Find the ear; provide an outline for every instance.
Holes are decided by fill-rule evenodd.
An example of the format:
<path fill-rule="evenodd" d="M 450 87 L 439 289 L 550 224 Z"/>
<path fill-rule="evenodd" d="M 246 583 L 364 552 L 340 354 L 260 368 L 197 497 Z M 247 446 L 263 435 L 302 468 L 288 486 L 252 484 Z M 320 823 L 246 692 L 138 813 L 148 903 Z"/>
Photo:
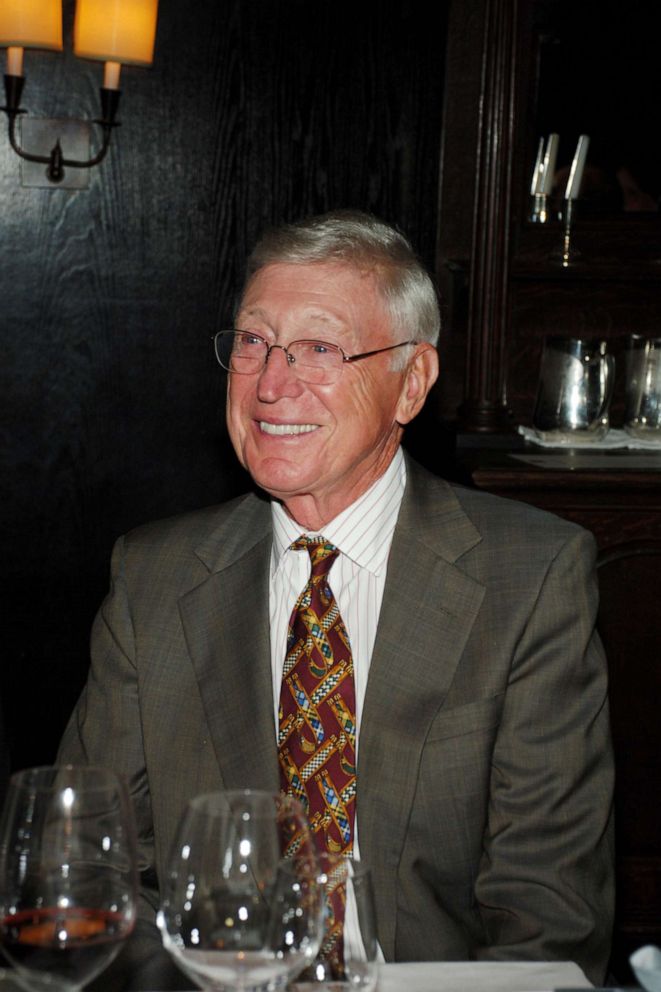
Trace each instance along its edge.
<path fill-rule="evenodd" d="M 416 351 L 406 370 L 404 382 L 397 408 L 396 421 L 402 426 L 408 424 L 420 411 L 431 388 L 438 377 L 439 367 L 438 353 L 435 347 L 427 343 L 423 343 L 416 346 Z"/>

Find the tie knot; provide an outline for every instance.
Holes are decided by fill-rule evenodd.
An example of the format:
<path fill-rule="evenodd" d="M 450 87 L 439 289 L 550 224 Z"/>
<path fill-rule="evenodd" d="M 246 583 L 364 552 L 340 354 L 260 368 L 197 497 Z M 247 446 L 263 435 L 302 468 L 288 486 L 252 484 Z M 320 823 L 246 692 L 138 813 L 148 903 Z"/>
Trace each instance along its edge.
<path fill-rule="evenodd" d="M 302 535 L 290 546 L 294 550 L 308 549 L 312 567 L 311 578 L 316 579 L 327 575 L 332 565 L 339 553 L 339 549 L 331 543 L 322 538 L 312 538 Z"/>

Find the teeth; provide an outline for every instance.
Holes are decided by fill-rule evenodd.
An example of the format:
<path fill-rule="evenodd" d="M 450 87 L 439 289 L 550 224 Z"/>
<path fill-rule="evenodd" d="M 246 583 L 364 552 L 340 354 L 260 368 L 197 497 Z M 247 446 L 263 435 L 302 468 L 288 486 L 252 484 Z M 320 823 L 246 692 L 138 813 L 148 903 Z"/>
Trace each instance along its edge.
<path fill-rule="evenodd" d="M 316 429 L 318 425 L 310 424 L 277 424 L 261 421 L 260 426 L 261 430 L 270 435 L 295 435 L 307 433 Z"/>

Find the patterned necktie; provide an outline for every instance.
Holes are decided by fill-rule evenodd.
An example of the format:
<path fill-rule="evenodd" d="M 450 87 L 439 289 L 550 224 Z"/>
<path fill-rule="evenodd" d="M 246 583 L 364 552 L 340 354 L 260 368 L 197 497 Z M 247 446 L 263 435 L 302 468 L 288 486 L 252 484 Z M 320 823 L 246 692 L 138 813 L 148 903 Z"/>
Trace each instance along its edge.
<path fill-rule="evenodd" d="M 302 536 L 291 547 L 296 551 L 307 547 L 312 565 L 310 579 L 298 599 L 290 618 L 279 710 L 279 735 L 278 740 L 281 786 L 284 791 L 298 798 L 305 808 L 318 851 L 352 856 L 356 788 L 355 737 L 355 693 L 352 656 L 348 636 L 327 579 L 330 569 L 339 552 L 331 543 Z M 331 959 L 341 958 L 341 944 L 339 940 L 344 918 L 344 886 L 338 886 L 330 896 L 331 921 L 330 938 L 322 952 Z"/>

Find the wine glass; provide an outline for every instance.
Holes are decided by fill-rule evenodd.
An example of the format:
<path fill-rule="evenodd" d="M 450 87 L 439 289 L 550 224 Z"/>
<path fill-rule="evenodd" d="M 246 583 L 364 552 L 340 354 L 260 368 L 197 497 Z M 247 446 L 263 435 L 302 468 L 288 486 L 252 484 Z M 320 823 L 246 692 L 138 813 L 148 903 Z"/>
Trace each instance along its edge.
<path fill-rule="evenodd" d="M 177 965 L 196 983 L 208 990 L 272 990 L 286 985 L 291 977 L 313 960 L 320 946 L 323 929 L 324 898 L 306 820 L 301 805 L 293 798 L 256 791 L 229 791 L 198 796 L 190 802 L 179 825 L 157 920 L 165 946 Z"/>
<path fill-rule="evenodd" d="M 128 792 L 119 778 L 107 768 L 56 766 L 23 770 L 12 777 L 0 822 L 0 948 L 13 967 L 16 979 L 31 992 L 75 992 L 99 974 L 113 960 L 135 923 L 137 882 L 135 830 Z"/>
<path fill-rule="evenodd" d="M 321 853 L 318 857 L 320 868 L 319 877 L 325 891 L 325 919 L 324 934 L 318 956 L 295 979 L 291 987 L 293 992 L 312 992 L 322 988 L 331 992 L 372 992 L 376 985 L 378 976 L 376 922 L 372 881 L 370 869 L 365 863 L 340 855 Z"/>

